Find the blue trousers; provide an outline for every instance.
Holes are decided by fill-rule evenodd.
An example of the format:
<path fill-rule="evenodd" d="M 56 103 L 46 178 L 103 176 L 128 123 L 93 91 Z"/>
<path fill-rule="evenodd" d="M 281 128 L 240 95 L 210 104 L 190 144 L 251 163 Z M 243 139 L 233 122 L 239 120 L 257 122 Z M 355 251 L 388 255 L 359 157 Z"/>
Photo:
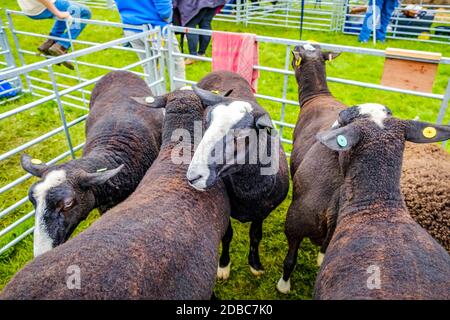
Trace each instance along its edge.
<path fill-rule="evenodd" d="M 197 15 L 192 18 L 186 25 L 186 27 L 195 28 L 198 26 L 201 29 L 211 30 L 211 24 L 212 20 L 215 16 L 216 8 L 202 8 Z M 192 34 L 188 33 L 187 35 L 189 51 L 191 55 L 205 54 L 210 42 L 211 37 L 209 36 Z"/>
<path fill-rule="evenodd" d="M 66 29 L 66 21 L 62 20 L 57 20 L 54 25 L 50 33 L 50 36 L 57 37 L 65 39 L 76 39 L 80 34 L 87 24 L 75 23 L 74 21 L 70 27 L 70 38 L 69 33 Z M 69 12 L 73 18 L 91 19 L 91 12 L 89 8 L 83 5 L 73 2 L 66 0 L 57 0 L 54 4 L 59 11 L 65 12 Z M 29 17 L 35 20 L 50 19 L 55 18 L 54 14 L 49 10 L 47 9 L 38 15 Z M 56 42 L 62 46 L 67 49 L 71 46 L 69 41 L 60 40 Z"/>
<path fill-rule="evenodd" d="M 376 14 L 379 19 L 379 24 L 376 25 L 376 38 L 381 41 L 385 41 L 386 37 L 387 29 L 393 13 L 398 4 L 398 0 L 376 0 L 376 4 L 377 10 Z M 372 32 L 373 23 L 373 0 L 369 0 L 369 6 L 363 24 L 359 37 L 359 41 L 368 41 L 370 37 Z"/>

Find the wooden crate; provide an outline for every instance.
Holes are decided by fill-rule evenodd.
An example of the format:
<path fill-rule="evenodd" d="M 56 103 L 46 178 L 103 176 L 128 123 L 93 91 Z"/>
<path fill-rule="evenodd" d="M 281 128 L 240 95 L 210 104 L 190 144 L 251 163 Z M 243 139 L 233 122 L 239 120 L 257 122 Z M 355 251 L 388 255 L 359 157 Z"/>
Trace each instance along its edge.
<path fill-rule="evenodd" d="M 383 85 L 404 89 L 431 93 L 440 60 L 442 55 L 438 53 L 399 49 L 395 48 L 386 48 L 386 58 L 381 83 Z M 419 59 L 422 61 L 414 61 L 414 59 Z"/>

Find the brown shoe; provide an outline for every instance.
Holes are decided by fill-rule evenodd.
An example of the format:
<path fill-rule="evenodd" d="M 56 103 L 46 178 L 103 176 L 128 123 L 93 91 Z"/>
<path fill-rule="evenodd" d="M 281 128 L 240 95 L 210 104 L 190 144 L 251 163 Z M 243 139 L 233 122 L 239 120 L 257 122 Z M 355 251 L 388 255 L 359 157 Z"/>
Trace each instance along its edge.
<path fill-rule="evenodd" d="M 67 54 L 67 49 L 61 46 L 60 44 L 56 43 L 55 42 L 48 50 L 49 54 L 53 56 L 60 56 L 66 54 Z M 66 67 L 71 70 L 73 70 L 75 69 L 73 64 L 72 63 L 68 61 L 65 61 L 61 63 Z"/>
<path fill-rule="evenodd" d="M 47 40 L 36 49 L 43 54 L 48 55 L 50 55 L 49 51 L 48 51 L 50 47 L 54 45 L 55 44 L 55 40 L 49 39 Z"/>
<path fill-rule="evenodd" d="M 185 60 L 185 65 L 191 65 L 195 63 L 196 61 L 192 59 L 188 58 L 186 59 Z"/>

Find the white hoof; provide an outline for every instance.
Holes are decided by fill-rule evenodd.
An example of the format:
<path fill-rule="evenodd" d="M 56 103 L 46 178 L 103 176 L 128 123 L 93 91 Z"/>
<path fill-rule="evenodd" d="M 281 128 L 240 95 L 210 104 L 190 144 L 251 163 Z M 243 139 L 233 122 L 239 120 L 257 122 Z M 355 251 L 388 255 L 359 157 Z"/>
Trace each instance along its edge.
<path fill-rule="evenodd" d="M 257 270 L 253 268 L 250 265 L 250 270 L 253 275 L 256 276 L 262 276 L 260 275 L 264 274 L 264 270 Z"/>
<path fill-rule="evenodd" d="M 319 252 L 319 253 L 317 257 L 317 266 L 320 267 L 323 261 L 325 256 L 324 254 Z"/>
<path fill-rule="evenodd" d="M 276 286 L 278 291 L 283 294 L 288 294 L 290 290 L 290 279 L 289 279 L 286 281 L 281 277 Z"/>
<path fill-rule="evenodd" d="M 230 271 L 231 261 L 227 266 L 222 268 L 223 267 L 218 266 L 217 273 L 217 278 L 223 280 L 227 280 L 229 278 L 230 274 Z"/>

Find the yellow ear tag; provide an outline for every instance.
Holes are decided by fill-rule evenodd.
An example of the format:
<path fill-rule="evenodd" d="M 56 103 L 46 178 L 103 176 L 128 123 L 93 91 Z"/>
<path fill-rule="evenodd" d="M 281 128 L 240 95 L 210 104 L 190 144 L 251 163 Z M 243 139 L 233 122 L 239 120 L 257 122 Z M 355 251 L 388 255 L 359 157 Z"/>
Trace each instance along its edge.
<path fill-rule="evenodd" d="M 212 93 L 216 94 L 220 94 L 220 91 L 216 90 L 211 90 Z"/>
<path fill-rule="evenodd" d="M 296 60 L 295 64 L 296 66 L 300 66 L 302 59 L 300 58 Z"/>
<path fill-rule="evenodd" d="M 40 159 L 33 159 L 32 158 L 31 163 L 35 165 L 39 165 L 43 163 Z"/>
<path fill-rule="evenodd" d="M 423 132 L 424 137 L 431 139 L 435 137 L 437 134 L 437 130 L 433 127 L 426 127 L 425 129 L 424 127 L 422 134 Z"/>

